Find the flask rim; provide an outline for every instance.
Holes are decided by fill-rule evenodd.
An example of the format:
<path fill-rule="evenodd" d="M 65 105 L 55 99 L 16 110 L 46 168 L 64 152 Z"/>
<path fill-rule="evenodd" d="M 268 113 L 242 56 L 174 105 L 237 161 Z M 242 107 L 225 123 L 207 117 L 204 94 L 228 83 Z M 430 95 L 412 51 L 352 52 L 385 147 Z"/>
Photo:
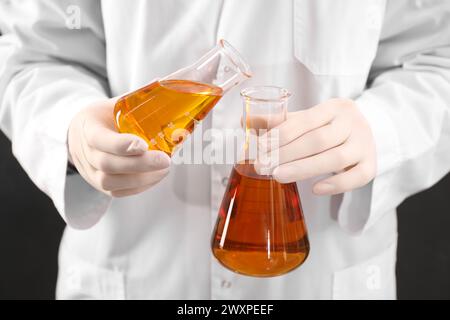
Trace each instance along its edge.
<path fill-rule="evenodd" d="M 243 89 L 240 93 L 243 98 L 247 100 L 259 102 L 265 102 L 270 103 L 283 102 L 289 99 L 292 94 L 286 89 L 281 87 L 275 86 L 254 86 Z"/>
<path fill-rule="evenodd" d="M 252 73 L 250 67 L 245 61 L 241 55 L 230 43 L 223 39 L 220 39 L 218 43 L 218 44 L 233 64 L 246 78 L 250 78 L 252 77 Z"/>

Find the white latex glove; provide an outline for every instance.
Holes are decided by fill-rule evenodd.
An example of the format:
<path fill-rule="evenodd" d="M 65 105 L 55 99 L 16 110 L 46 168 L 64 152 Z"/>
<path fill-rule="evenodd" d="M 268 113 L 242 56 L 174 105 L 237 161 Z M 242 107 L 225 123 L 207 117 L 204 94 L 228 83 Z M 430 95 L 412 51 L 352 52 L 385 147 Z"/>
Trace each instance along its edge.
<path fill-rule="evenodd" d="M 71 160 L 83 178 L 96 189 L 114 197 L 122 197 L 137 194 L 146 190 L 163 179 L 169 173 L 170 159 L 163 151 L 148 151 L 148 144 L 140 137 L 130 134 L 121 134 L 116 131 L 113 120 L 113 110 L 116 99 L 112 99 L 97 103 L 83 110 L 76 115 L 71 122 L 68 133 L 68 147 Z"/>
<path fill-rule="evenodd" d="M 271 167 L 273 176 L 278 181 L 282 183 L 288 183 L 307 179 L 326 174 L 334 173 L 334 175 L 316 183 L 313 188 L 313 192 L 319 195 L 343 193 L 362 186 L 368 183 L 374 178 L 376 171 L 376 153 L 374 140 L 368 123 L 357 107 L 354 101 L 346 99 L 332 99 L 307 110 L 289 113 L 286 121 L 274 128 L 260 139 L 260 148 L 267 152 L 262 154 L 271 160 L 278 152 L 277 159 L 270 161 L 277 164 Z M 270 137 L 277 135 L 272 130 L 278 130 L 279 142 L 279 147 L 271 151 Z M 257 162 L 255 167 L 258 172 L 267 172 L 267 167 Z"/>

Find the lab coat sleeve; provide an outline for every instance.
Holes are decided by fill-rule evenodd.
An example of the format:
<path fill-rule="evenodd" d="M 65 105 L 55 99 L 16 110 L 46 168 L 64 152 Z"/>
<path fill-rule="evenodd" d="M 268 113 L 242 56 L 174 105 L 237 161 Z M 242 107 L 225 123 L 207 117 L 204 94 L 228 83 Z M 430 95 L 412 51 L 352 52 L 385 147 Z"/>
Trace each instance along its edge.
<path fill-rule="evenodd" d="M 355 101 L 370 124 L 376 144 L 378 168 L 376 177 L 372 183 L 360 189 L 344 194 L 338 214 L 338 222 L 346 230 L 358 234 L 368 229 L 387 213 L 392 211 L 407 197 L 432 186 L 450 170 L 450 5 L 449 1 L 422 2 L 425 7 L 417 7 L 414 1 L 392 1 L 386 16 L 384 37 L 381 41 L 374 65 L 371 86 Z M 428 214 L 423 218 L 432 218 Z"/>
<path fill-rule="evenodd" d="M 3 59 L 0 65 L 0 128 L 11 139 L 13 153 L 33 182 L 52 199 L 57 209 L 69 226 L 80 229 L 88 228 L 97 223 L 109 206 L 110 198 L 92 188 L 78 175 L 66 175 L 68 161 L 67 134 L 69 123 L 75 114 L 93 102 L 107 98 L 107 89 L 105 59 L 105 48 L 100 5 L 99 1 L 84 0 L 72 1 L 50 0 L 42 1 L 28 0 L 26 1 L 0 1 L 0 25 L 3 35 L 0 39 L 0 46 Z"/>

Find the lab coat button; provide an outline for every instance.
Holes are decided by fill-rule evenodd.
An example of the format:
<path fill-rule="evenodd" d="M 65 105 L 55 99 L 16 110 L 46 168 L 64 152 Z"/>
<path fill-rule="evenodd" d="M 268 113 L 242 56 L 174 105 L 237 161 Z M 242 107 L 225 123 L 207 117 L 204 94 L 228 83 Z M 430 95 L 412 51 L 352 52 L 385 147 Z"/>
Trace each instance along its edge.
<path fill-rule="evenodd" d="M 228 177 L 224 177 L 223 179 L 222 177 L 222 184 L 225 188 L 228 184 L 229 178 Z"/>
<path fill-rule="evenodd" d="M 231 282 L 226 280 L 222 280 L 221 285 L 221 287 L 226 289 L 230 288 L 232 284 Z"/>

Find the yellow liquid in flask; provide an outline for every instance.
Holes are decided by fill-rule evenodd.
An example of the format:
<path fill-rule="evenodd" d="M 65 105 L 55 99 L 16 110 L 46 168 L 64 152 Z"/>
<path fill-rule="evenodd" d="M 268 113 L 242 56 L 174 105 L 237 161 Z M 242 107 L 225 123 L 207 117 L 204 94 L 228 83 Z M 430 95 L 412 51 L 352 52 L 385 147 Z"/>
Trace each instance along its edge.
<path fill-rule="evenodd" d="M 223 90 L 216 86 L 188 80 L 163 80 L 154 82 L 120 98 L 117 102 L 114 109 L 115 123 L 119 132 L 135 134 L 147 141 L 150 150 L 162 150 L 170 156 L 174 150 L 194 129 L 196 123 L 203 120 L 223 95 Z"/>

